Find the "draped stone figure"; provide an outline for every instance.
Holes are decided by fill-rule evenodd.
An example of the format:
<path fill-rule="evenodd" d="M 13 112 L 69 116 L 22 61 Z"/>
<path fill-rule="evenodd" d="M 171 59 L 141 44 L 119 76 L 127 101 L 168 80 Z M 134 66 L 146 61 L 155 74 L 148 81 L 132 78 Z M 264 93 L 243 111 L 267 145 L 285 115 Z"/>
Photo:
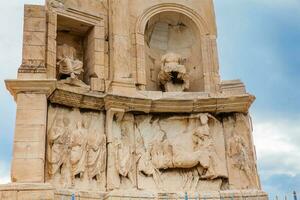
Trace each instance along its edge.
<path fill-rule="evenodd" d="M 104 133 L 98 134 L 99 131 L 102 132 L 102 130 L 93 130 L 89 133 L 88 138 L 88 148 L 87 163 L 88 173 L 89 179 L 90 181 L 95 180 L 98 182 L 100 181 L 101 177 L 105 172 L 106 162 L 106 137 Z"/>
<path fill-rule="evenodd" d="M 220 74 L 217 44 L 217 31 L 213 0 L 45 0 L 45 5 L 24 5 L 24 26 L 22 62 L 17 71 L 17 78 L 5 80 L 6 87 L 16 101 L 17 111 L 13 144 L 14 148 L 11 166 L 11 184 L 0 185 L 0 200 L 7 199 L 53 200 L 74 198 L 82 200 L 151 199 L 180 199 L 185 192 L 190 200 L 206 197 L 213 200 L 233 196 L 238 199 L 251 196 L 264 200 L 268 197 L 261 192 L 261 186 L 257 170 L 255 148 L 253 143 L 251 118 L 248 112 L 256 97 L 249 93 L 241 80 L 223 80 Z"/>
<path fill-rule="evenodd" d="M 75 182 L 75 179 L 78 178 L 82 179 L 84 174 L 86 170 L 86 166 L 87 146 L 87 123 L 83 120 L 82 122 L 81 120 L 77 122 L 76 129 L 72 132 L 71 137 L 71 151 L 70 156 L 72 167 L 72 183 L 74 186 Z"/>
<path fill-rule="evenodd" d="M 65 188 L 81 188 L 87 190 L 97 190 L 105 188 L 106 172 L 106 137 L 104 129 L 104 117 L 103 113 L 82 111 L 78 109 L 63 108 L 58 106 L 50 106 L 48 120 L 49 125 L 47 136 L 48 143 L 47 148 L 47 163 L 46 168 L 48 172 L 46 179 L 52 182 L 55 186 L 59 186 Z"/>
<path fill-rule="evenodd" d="M 115 144 L 115 148 L 116 168 L 117 170 L 121 176 L 122 181 L 122 177 L 127 178 L 129 179 L 133 187 L 136 187 L 136 158 L 134 153 L 135 149 L 134 140 L 134 124 L 133 126 L 134 119 L 133 115 L 129 114 L 128 115 L 124 115 L 123 120 L 120 122 L 121 136 L 120 138 L 116 139 Z"/>
<path fill-rule="evenodd" d="M 58 117 L 54 122 L 53 126 L 52 126 L 48 132 L 48 150 L 47 154 L 48 154 L 47 158 L 49 164 L 48 167 L 48 172 L 50 176 L 53 179 L 58 179 L 60 180 L 55 180 L 60 182 L 62 178 L 62 173 L 65 168 L 68 167 L 68 159 L 69 149 L 68 151 L 69 145 L 70 133 L 69 126 L 70 122 L 68 118 L 60 117 Z"/>
<path fill-rule="evenodd" d="M 201 158 L 201 163 L 202 165 L 205 169 L 204 173 L 201 176 L 201 178 L 206 179 L 225 178 L 229 177 L 227 172 L 225 163 L 222 163 L 222 162 L 216 151 L 214 142 L 211 136 L 210 129 L 208 125 L 208 122 L 209 118 L 207 114 L 201 114 L 200 117 L 200 121 L 201 125 L 195 129 L 194 133 L 193 134 L 193 138 L 195 145 L 194 149 L 197 151 L 201 152 L 200 156 Z"/>
<path fill-rule="evenodd" d="M 252 164 L 249 158 L 248 152 L 249 150 L 246 143 L 243 138 L 236 133 L 234 133 L 234 134 L 230 140 L 229 143 L 229 149 L 228 153 L 229 157 L 233 160 L 233 166 L 238 169 L 244 172 L 247 178 L 251 185 L 255 185 L 256 183 L 255 178 L 253 175 Z"/>

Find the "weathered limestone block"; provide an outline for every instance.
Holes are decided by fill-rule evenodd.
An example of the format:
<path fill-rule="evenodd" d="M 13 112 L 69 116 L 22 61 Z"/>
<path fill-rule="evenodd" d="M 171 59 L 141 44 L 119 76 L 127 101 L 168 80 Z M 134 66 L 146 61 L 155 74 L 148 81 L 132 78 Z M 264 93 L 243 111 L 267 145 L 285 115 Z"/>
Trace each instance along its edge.
<path fill-rule="evenodd" d="M 19 93 L 17 96 L 17 107 L 15 137 L 13 158 L 12 167 L 12 182 L 44 182 L 44 170 L 46 130 L 47 101 L 45 94 L 33 94 Z M 35 130 L 31 131 L 28 130 Z"/>
<path fill-rule="evenodd" d="M 17 200 L 17 191 L 0 191 L 0 199 L 3 200 Z"/>
<path fill-rule="evenodd" d="M 110 64 L 113 69 L 113 77 L 112 90 L 121 93 L 126 90 L 133 90 L 134 82 L 131 67 L 130 46 L 131 42 L 130 41 L 130 24 L 128 16 L 129 16 L 129 5 L 128 0 L 113 0 L 109 2 L 109 8 L 111 19 L 109 22 L 110 32 L 109 37 L 110 35 L 110 47 L 114 50 L 110 52 L 111 61 Z M 124 87 L 127 89 L 122 89 Z"/>
<path fill-rule="evenodd" d="M 18 78 L 23 79 L 44 79 L 47 77 L 45 73 L 46 73 L 45 61 L 46 59 L 46 11 L 44 6 L 30 5 L 25 5 L 24 12 L 24 25 L 23 48 L 23 55 L 22 64 L 18 72 Z"/>
<path fill-rule="evenodd" d="M 1 185 L 0 188 L 0 199 L 3 200 L 54 200 L 54 189 L 48 184 L 41 184 L 43 183 L 38 184 L 30 183 L 31 184 L 13 183 L 11 184 Z"/>
<path fill-rule="evenodd" d="M 45 43 L 46 37 L 45 39 L 45 34 L 42 32 L 24 32 L 24 39 L 23 44 L 28 45 L 36 45 L 36 46 L 40 45 L 44 45 Z"/>
<path fill-rule="evenodd" d="M 229 80 L 225 81 L 222 81 L 220 87 L 221 91 L 223 94 L 232 95 L 239 95 L 244 94 L 246 93 L 246 89 L 244 84 L 239 80 Z"/>

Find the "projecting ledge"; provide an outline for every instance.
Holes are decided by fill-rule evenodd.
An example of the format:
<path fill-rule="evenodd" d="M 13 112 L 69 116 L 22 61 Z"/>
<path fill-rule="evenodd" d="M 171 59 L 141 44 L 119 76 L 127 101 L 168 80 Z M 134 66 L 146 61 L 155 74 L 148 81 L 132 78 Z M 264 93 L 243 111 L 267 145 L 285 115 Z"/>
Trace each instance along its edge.
<path fill-rule="evenodd" d="M 46 94 L 48 98 L 56 88 L 56 82 L 57 82 L 54 78 L 53 80 L 49 79 L 51 80 L 5 80 L 6 87 L 7 89 L 11 94 L 14 98 L 16 100 L 18 92 L 19 93 L 27 93 Z"/>
<path fill-rule="evenodd" d="M 111 108 L 116 108 L 125 110 L 127 112 L 131 111 L 135 112 L 154 113 L 186 113 L 190 112 L 195 113 L 203 112 L 218 113 L 223 113 L 238 112 L 247 113 L 251 105 L 255 99 L 254 95 L 247 94 L 229 95 L 223 94 L 211 95 L 207 93 L 196 92 L 192 93 L 185 92 L 171 93 L 137 91 L 135 95 L 126 96 L 126 94 L 120 95 L 108 93 L 98 93 L 72 87 L 65 87 L 61 85 L 57 85 L 57 89 L 52 94 L 49 99 L 51 103 L 61 104 L 66 106 L 73 107 L 96 110 L 107 110 Z"/>

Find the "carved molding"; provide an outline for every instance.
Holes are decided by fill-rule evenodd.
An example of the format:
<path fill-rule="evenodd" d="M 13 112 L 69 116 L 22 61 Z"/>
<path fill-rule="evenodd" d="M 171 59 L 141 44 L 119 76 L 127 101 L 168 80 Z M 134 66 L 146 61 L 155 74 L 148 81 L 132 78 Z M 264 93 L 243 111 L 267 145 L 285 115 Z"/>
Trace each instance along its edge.
<path fill-rule="evenodd" d="M 118 95 L 109 93 L 105 94 L 101 93 L 89 92 L 82 89 L 76 89 L 62 85 L 58 85 L 58 87 L 50 97 L 50 102 L 72 107 L 76 107 L 97 110 L 108 110 L 111 108 L 116 108 L 125 110 L 126 112 L 131 111 L 136 111 L 148 113 L 155 112 L 161 113 L 164 112 L 175 113 L 198 112 L 224 113 L 237 112 L 247 113 L 251 105 L 256 100 L 254 96 L 246 93 L 244 94 L 232 95 L 220 94 L 211 96 L 207 93 L 186 93 L 178 92 L 172 93 L 136 91 L 135 95 L 118 94 Z"/>
<path fill-rule="evenodd" d="M 15 100 L 16 100 L 18 92 L 19 93 L 31 93 L 46 94 L 48 98 L 48 96 L 50 96 L 55 89 L 56 87 L 56 80 L 52 79 L 48 80 L 5 80 L 6 88 L 8 89 L 12 96 L 14 96 Z"/>

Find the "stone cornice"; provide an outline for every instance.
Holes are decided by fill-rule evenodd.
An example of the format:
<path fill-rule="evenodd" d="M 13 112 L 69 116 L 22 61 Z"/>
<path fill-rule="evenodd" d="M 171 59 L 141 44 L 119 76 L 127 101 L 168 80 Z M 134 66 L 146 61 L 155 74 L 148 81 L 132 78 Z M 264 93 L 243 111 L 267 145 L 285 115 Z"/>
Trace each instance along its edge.
<path fill-rule="evenodd" d="M 19 93 L 29 93 L 46 94 L 48 98 L 56 88 L 56 80 L 5 80 L 6 87 L 7 89 L 15 99 L 16 100 L 18 92 Z"/>
<path fill-rule="evenodd" d="M 66 86 L 58 84 L 57 88 L 49 98 L 50 102 L 67 106 L 96 110 L 108 110 L 112 108 L 124 109 L 126 112 L 131 111 L 137 112 L 152 113 L 196 113 L 200 112 L 221 113 L 240 112 L 247 113 L 251 105 L 255 99 L 253 95 L 248 94 L 232 95 L 221 94 L 215 95 L 210 95 L 206 93 L 195 92 L 195 93 L 175 93 L 147 92 L 145 91 L 141 92 L 137 91 L 135 95 L 126 96 L 125 94 L 118 94 L 91 92 L 83 89 Z"/>

